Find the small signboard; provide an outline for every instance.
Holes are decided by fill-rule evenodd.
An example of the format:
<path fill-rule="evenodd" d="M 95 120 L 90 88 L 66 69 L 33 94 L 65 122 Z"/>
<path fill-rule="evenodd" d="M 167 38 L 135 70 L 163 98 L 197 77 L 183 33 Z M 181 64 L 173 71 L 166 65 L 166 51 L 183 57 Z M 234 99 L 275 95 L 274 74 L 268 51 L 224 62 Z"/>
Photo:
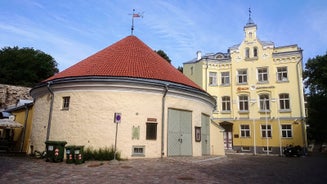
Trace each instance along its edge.
<path fill-rule="evenodd" d="M 121 121 L 121 113 L 115 113 L 114 116 L 114 123 L 120 123 Z"/>

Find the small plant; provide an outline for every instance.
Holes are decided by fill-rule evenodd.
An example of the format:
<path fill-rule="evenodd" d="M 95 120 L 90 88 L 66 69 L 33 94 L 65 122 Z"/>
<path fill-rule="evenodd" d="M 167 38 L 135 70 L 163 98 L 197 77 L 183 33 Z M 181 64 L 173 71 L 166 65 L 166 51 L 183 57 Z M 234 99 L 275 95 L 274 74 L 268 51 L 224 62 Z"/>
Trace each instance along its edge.
<path fill-rule="evenodd" d="M 113 160 L 114 158 L 115 150 L 113 146 L 112 145 L 109 149 L 108 147 L 102 148 L 96 149 L 96 150 L 91 147 L 86 148 L 84 152 L 84 159 L 87 160 L 97 160 L 101 161 L 108 160 Z M 116 159 L 119 160 L 120 160 L 120 154 L 118 151 L 116 154 Z"/>

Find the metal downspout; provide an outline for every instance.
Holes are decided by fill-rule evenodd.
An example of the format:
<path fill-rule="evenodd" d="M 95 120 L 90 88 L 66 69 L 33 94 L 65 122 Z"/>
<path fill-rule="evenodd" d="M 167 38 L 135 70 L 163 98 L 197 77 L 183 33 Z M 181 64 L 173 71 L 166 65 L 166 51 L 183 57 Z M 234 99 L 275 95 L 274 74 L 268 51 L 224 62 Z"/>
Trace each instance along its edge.
<path fill-rule="evenodd" d="M 53 107 L 54 99 L 54 95 L 53 91 L 50 86 L 52 83 L 53 82 L 48 82 L 47 88 L 49 91 L 51 95 L 50 109 L 49 112 L 48 124 L 47 128 L 46 141 L 50 140 L 49 139 L 50 133 L 51 124 L 52 116 Z"/>
<path fill-rule="evenodd" d="M 164 130 L 165 114 L 165 105 L 166 97 L 168 90 L 168 84 L 166 84 L 164 89 L 164 93 L 162 99 L 162 120 L 161 135 L 161 158 L 163 158 L 164 152 Z"/>

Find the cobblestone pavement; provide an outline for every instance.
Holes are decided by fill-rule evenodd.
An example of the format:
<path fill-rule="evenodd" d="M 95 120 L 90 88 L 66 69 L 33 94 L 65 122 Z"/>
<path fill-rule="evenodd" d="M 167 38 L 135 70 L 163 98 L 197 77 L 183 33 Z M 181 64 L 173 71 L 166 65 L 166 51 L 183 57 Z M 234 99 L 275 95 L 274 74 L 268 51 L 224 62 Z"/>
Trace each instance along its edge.
<path fill-rule="evenodd" d="M 89 161 L 79 165 L 71 164 L 66 164 L 65 162 L 57 163 L 46 162 L 42 159 L 38 159 L 22 157 L 0 157 L 0 184 L 13 183 L 91 183 L 95 184 L 100 183 L 112 183 L 116 184 L 123 183 L 162 183 L 166 184 L 183 183 L 260 183 L 268 184 L 273 183 L 327 183 L 327 154 L 316 154 L 307 157 L 291 158 L 272 156 L 229 155 L 225 157 L 172 157 L 160 159 L 133 159 L 116 163 L 105 161 Z"/>

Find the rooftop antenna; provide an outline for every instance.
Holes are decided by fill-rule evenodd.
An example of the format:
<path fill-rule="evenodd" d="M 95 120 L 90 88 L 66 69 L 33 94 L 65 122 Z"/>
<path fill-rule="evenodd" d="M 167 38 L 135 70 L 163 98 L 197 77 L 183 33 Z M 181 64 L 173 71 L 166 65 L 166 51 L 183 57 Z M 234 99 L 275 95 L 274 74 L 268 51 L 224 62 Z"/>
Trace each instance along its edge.
<path fill-rule="evenodd" d="M 140 13 L 135 13 L 135 9 L 133 9 L 132 18 L 131 34 L 132 35 L 133 35 L 134 29 L 134 18 L 141 18 L 139 17 L 143 18 L 143 12 L 142 14 Z"/>

